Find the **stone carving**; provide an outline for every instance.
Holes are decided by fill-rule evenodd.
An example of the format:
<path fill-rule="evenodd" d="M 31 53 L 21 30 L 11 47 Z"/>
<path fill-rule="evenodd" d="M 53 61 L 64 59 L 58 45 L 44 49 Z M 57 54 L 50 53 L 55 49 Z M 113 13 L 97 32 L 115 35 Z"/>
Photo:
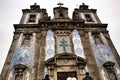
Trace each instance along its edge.
<path fill-rule="evenodd" d="M 65 35 L 67 36 L 62 35 L 64 36 L 60 35 L 62 36 L 57 36 L 57 49 L 58 53 L 65 53 L 63 52 L 71 53 L 72 52 L 71 49 L 71 45 L 69 36 Z"/>
<path fill-rule="evenodd" d="M 63 51 L 66 52 L 66 47 L 68 46 L 67 41 L 63 38 L 60 42 L 61 44 L 59 45 L 63 47 Z"/>
<path fill-rule="evenodd" d="M 26 47 L 31 45 L 31 38 L 32 34 L 26 33 L 22 36 L 24 36 L 22 43 L 21 47 L 22 45 L 22 47 Z"/>

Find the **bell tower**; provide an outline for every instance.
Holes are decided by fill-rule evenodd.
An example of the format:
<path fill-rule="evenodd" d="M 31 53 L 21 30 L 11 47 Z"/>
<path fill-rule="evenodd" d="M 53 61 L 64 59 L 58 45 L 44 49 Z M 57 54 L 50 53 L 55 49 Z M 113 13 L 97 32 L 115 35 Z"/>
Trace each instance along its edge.
<path fill-rule="evenodd" d="M 120 59 L 118 54 L 114 47 L 109 35 L 109 34 L 106 28 L 107 28 L 107 24 L 103 24 L 100 20 L 97 14 L 97 10 L 95 9 L 89 9 L 89 6 L 84 4 L 83 2 L 83 4 L 79 6 L 79 9 L 75 9 L 73 13 L 73 20 L 81 21 L 79 20 L 83 19 L 84 21 L 84 27 L 85 31 L 83 30 L 85 35 L 84 36 L 85 40 L 83 40 L 83 43 L 82 41 L 84 48 L 85 55 L 87 62 L 87 66 L 89 71 L 91 75 L 93 75 L 95 80 L 110 80 L 108 79 L 113 80 L 113 79 L 115 80 L 119 80 L 120 61 L 118 60 Z M 87 51 L 89 51 L 89 52 L 85 52 Z"/>
<path fill-rule="evenodd" d="M 30 9 L 24 9 L 22 10 L 23 14 L 22 16 L 19 24 L 14 24 L 14 28 L 15 30 L 12 44 L 8 53 L 8 55 L 4 66 L 1 75 L 0 80 L 37 80 L 37 76 L 36 76 L 38 72 L 38 65 L 41 66 L 37 63 L 39 62 L 39 57 L 41 57 L 41 53 L 39 53 L 43 50 L 41 46 L 40 48 L 40 42 L 44 42 L 46 40 L 42 41 L 41 41 L 40 37 L 41 35 L 41 31 L 42 30 L 38 29 L 39 20 L 47 20 L 49 19 L 48 15 L 46 11 L 46 9 L 40 9 L 40 6 L 35 3 L 35 4 L 30 6 Z M 40 63 L 42 64 L 41 61 Z M 43 44 L 44 46 L 44 43 Z"/>
<path fill-rule="evenodd" d="M 58 3 L 59 7 L 55 7 L 53 11 L 54 13 L 54 17 L 55 21 L 57 19 L 69 19 L 68 14 L 68 8 L 64 7 L 62 7 L 63 3 Z"/>
<path fill-rule="evenodd" d="M 0 79 L 1 80 L 49 80 L 47 79 L 54 80 L 67 80 L 68 76 L 78 80 L 82 80 L 84 76 L 85 78 L 85 73 L 88 72 L 94 80 L 119 80 L 120 78 L 120 58 L 110 38 L 110 36 L 107 29 L 107 24 L 102 23 L 99 18 L 97 14 L 97 10 L 95 9 L 89 9 L 89 6 L 83 3 L 83 4 L 78 7 L 80 8 L 75 8 L 73 12 L 72 18 L 69 18 L 68 13 L 68 8 L 63 6 L 63 3 L 58 3 L 58 7 L 54 7 L 53 10 L 54 17 L 51 19 L 48 15 L 46 9 L 40 8 L 40 6 L 35 3 L 35 4 L 30 6 L 30 9 L 24 9 L 22 10 L 23 14 L 22 16 L 19 24 L 14 24 L 15 31 L 14 34 L 12 43 L 1 74 Z"/>

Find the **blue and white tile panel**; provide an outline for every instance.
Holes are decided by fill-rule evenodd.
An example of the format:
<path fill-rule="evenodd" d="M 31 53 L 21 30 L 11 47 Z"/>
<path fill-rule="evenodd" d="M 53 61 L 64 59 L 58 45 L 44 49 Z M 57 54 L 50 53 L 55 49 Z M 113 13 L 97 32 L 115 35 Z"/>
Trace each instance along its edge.
<path fill-rule="evenodd" d="M 27 67 L 32 68 L 34 64 L 34 60 L 35 48 L 34 46 L 36 34 L 34 32 L 31 40 L 31 46 L 29 47 L 21 47 L 22 40 L 23 38 L 23 34 L 21 34 L 19 39 L 18 42 L 16 49 L 15 49 L 11 64 L 11 68 L 13 68 L 15 65 L 20 64 L 26 65 Z"/>
<path fill-rule="evenodd" d="M 47 31 L 46 42 L 46 46 L 45 50 L 46 48 L 45 55 L 45 60 L 49 59 L 50 58 L 54 57 L 54 52 L 55 54 L 54 49 L 55 51 L 54 42 L 55 44 L 54 40 L 55 42 L 54 37 L 54 33 L 50 30 Z"/>
<path fill-rule="evenodd" d="M 84 51 L 83 50 L 83 46 L 82 45 L 80 36 L 77 30 L 74 30 L 72 33 L 73 37 L 73 41 L 74 49 L 76 55 L 85 59 Z"/>

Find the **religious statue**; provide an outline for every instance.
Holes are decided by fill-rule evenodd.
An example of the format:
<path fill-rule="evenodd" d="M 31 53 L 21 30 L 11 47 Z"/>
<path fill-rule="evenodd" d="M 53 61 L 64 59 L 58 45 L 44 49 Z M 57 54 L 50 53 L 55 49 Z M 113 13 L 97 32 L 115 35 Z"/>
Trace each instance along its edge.
<path fill-rule="evenodd" d="M 99 45 L 103 44 L 102 40 L 101 40 L 99 35 L 94 35 L 94 38 L 96 45 Z"/>

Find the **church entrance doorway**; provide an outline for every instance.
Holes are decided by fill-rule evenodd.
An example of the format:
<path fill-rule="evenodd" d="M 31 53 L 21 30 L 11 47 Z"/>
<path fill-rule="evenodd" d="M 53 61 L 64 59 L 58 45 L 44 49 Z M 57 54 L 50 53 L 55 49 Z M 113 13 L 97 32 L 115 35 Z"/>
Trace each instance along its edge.
<path fill-rule="evenodd" d="M 76 77 L 77 79 L 77 73 L 75 72 L 57 72 L 57 80 L 67 80 L 68 77 Z"/>

